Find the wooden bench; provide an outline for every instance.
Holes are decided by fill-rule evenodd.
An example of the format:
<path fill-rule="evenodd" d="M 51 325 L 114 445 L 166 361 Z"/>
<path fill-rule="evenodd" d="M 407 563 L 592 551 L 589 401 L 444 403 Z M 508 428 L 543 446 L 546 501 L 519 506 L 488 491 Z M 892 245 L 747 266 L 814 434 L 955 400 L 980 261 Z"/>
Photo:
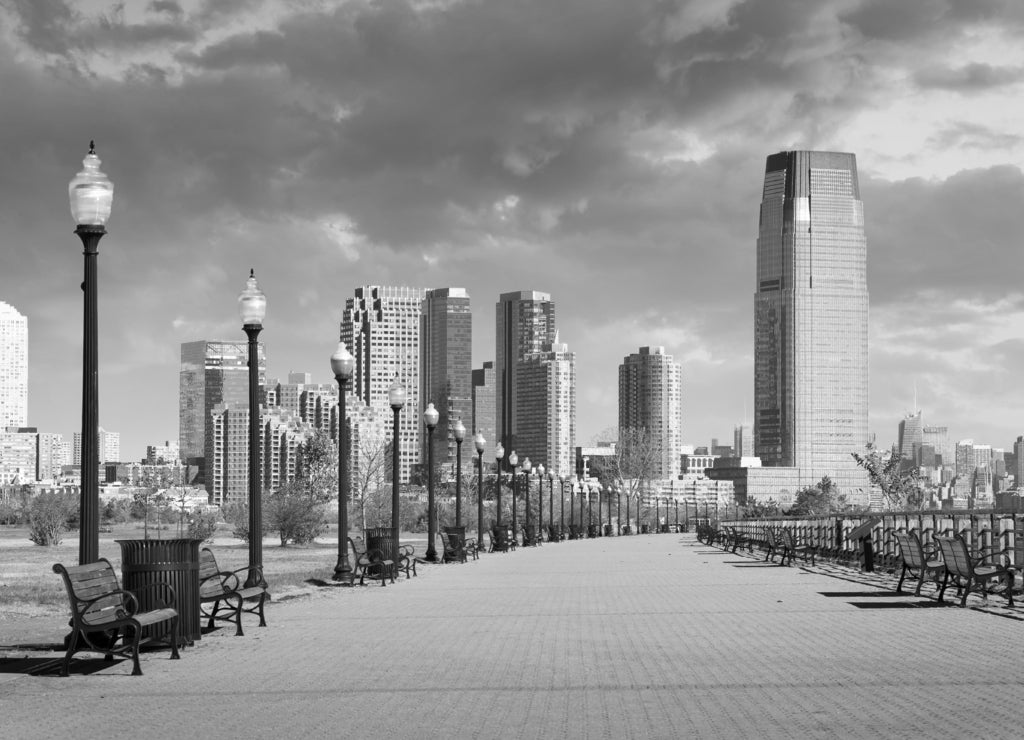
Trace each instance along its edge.
<path fill-rule="evenodd" d="M 450 535 L 442 531 L 440 535 L 443 547 L 442 563 L 457 562 L 466 563 L 468 559 L 466 548 L 462 544 L 457 535 Z"/>
<path fill-rule="evenodd" d="M 380 550 L 368 550 L 362 537 L 348 538 L 354 554 L 354 575 L 358 575 L 361 585 L 365 585 L 365 578 L 380 580 L 382 587 L 386 585 L 385 581 L 389 577 L 394 584 L 395 576 L 394 560 L 386 559 Z"/>
<path fill-rule="evenodd" d="M 938 589 L 938 575 L 944 572 L 944 566 L 937 545 L 924 546 L 916 532 L 909 532 L 900 530 L 893 533 L 900 549 L 901 571 L 896 593 L 902 593 L 902 587 L 905 578 L 908 573 L 917 579 L 917 585 L 914 592 L 914 596 L 920 596 L 920 591 L 927 576 L 931 575 Z"/>
<path fill-rule="evenodd" d="M 815 559 L 816 549 L 811 545 L 798 542 L 794 530 L 789 528 L 782 528 L 780 532 L 783 544 L 781 564 L 785 565 L 788 558 L 788 564 L 792 565 L 794 556 L 800 558 L 805 562 L 810 562 L 811 566 L 815 564 Z"/>
<path fill-rule="evenodd" d="M 148 584 L 142 588 L 160 590 L 163 596 L 153 598 L 160 607 L 141 613 L 136 595 L 121 588 L 111 563 L 105 558 L 93 563 L 76 566 L 53 565 L 53 571 L 61 575 L 70 601 L 72 628 L 61 671 L 62 676 L 69 676 L 70 659 L 76 651 L 85 650 L 102 653 L 107 661 L 112 660 L 114 654 L 130 655 L 133 663 L 132 675 L 142 675 L 138 655 L 140 645 L 164 640 L 142 637 L 143 628 L 165 625 L 171 649 L 171 659 L 179 659 L 178 613 L 175 607 L 175 595 L 172 586 L 162 583 Z"/>
<path fill-rule="evenodd" d="M 259 627 L 266 627 L 264 612 L 267 590 L 261 568 L 243 568 L 232 571 L 222 571 L 217 564 L 214 553 L 208 548 L 204 548 L 200 551 L 199 590 L 201 616 L 208 619 L 207 629 L 214 629 L 216 620 L 234 622 L 236 627 L 235 636 L 242 636 L 243 632 L 241 620 L 243 612 L 259 615 Z M 259 580 L 259 585 L 245 587 L 239 577 L 248 578 L 249 570 L 255 570 Z M 253 600 L 257 603 L 247 608 L 243 603 Z M 212 610 L 207 610 L 203 605 L 213 603 Z M 226 612 L 220 613 L 222 603 Z"/>
<path fill-rule="evenodd" d="M 774 562 L 774 556 L 780 553 L 783 557 L 783 563 L 785 557 L 784 542 L 781 536 L 775 528 L 771 526 L 765 526 L 764 533 L 764 546 L 766 550 L 765 561 L 769 561 Z"/>
<path fill-rule="evenodd" d="M 958 586 L 958 594 L 962 593 L 961 607 L 965 607 L 968 594 L 973 590 L 980 592 L 987 598 L 987 594 L 1002 591 L 1010 607 L 1014 605 L 1012 592 L 1016 569 L 1011 567 L 1007 549 L 996 551 L 994 547 L 979 548 L 972 555 L 964 538 L 958 535 L 954 537 L 935 536 L 943 557 L 944 576 L 938 599 L 941 603 L 950 578 Z M 1003 559 L 1001 564 L 985 564 L 986 561 L 995 558 Z M 990 583 L 993 579 L 997 582 L 994 588 L 990 591 Z"/>
<path fill-rule="evenodd" d="M 491 552 L 507 552 L 514 548 L 508 535 L 508 530 L 504 527 L 496 527 L 491 529 Z"/>

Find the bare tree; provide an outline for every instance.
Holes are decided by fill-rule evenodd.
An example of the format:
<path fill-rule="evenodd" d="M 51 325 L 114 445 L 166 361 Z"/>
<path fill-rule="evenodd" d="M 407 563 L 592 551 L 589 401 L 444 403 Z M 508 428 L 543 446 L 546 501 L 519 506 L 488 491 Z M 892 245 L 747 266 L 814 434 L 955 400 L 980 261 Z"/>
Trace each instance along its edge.
<path fill-rule="evenodd" d="M 651 483 L 659 461 L 661 451 L 646 428 L 609 428 L 595 437 L 595 442 L 615 442 L 615 455 L 592 459 L 592 470 L 604 487 L 615 486 L 624 494 L 631 495 L 641 494 L 649 496 Z"/>
<path fill-rule="evenodd" d="M 360 439 L 359 454 L 353 457 L 350 473 L 350 487 L 352 502 L 358 509 L 361 528 L 365 530 L 369 519 L 375 527 L 390 524 L 390 491 L 387 485 L 390 479 L 390 447 L 386 437 L 368 436 Z"/>

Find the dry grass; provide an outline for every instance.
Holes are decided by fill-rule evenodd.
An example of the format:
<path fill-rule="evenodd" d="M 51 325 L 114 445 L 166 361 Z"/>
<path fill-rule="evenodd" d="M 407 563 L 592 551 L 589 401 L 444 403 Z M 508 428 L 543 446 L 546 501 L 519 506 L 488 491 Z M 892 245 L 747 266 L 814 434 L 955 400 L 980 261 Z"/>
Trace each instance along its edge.
<path fill-rule="evenodd" d="M 69 609 L 60 577 L 51 571 L 53 563 L 76 564 L 78 557 L 78 535 L 67 536 L 61 545 L 50 547 L 37 546 L 29 541 L 26 528 L 0 526 L 0 617 L 65 615 Z M 316 589 L 306 581 L 329 581 L 337 558 L 337 543 L 335 530 L 308 547 L 280 547 L 274 539 L 266 538 L 263 547 L 264 574 L 275 599 L 292 597 Z M 231 570 L 245 567 L 248 561 L 248 545 L 230 536 L 228 531 L 220 530 L 212 546 L 222 569 Z M 116 570 L 120 572 L 120 547 L 115 540 L 141 538 L 143 534 L 141 525 L 129 524 L 115 527 L 113 532 L 100 534 L 99 554 L 111 561 Z M 161 531 L 161 537 L 170 538 L 176 536 L 176 529 Z"/>

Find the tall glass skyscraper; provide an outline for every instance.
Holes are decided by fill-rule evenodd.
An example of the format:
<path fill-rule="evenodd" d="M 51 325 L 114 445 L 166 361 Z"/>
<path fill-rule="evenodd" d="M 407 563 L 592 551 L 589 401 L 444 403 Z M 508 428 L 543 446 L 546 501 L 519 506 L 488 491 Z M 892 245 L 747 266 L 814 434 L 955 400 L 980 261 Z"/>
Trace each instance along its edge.
<path fill-rule="evenodd" d="M 755 452 L 766 466 L 798 467 L 805 479 L 857 477 L 840 475 L 856 467 L 850 453 L 863 449 L 868 437 L 868 294 L 866 280 L 866 241 L 855 154 L 811 151 L 785 151 L 767 157 L 757 244 L 757 291 L 755 295 Z"/>
<path fill-rule="evenodd" d="M 472 451 L 473 421 L 472 394 L 472 318 L 469 295 L 464 288 L 440 288 L 427 291 L 422 304 L 420 324 L 420 407 L 416 413 L 422 414 L 428 403 L 433 403 L 439 414 L 439 421 L 433 436 L 435 460 L 438 465 L 450 464 L 453 468 L 456 461 L 456 445 L 453 428 L 457 420 L 462 420 L 469 443 L 464 451 L 467 456 Z M 421 434 L 421 462 L 426 463 L 428 459 L 427 443 L 429 434 Z"/>
<path fill-rule="evenodd" d="M 660 346 L 650 347 L 640 347 L 639 351 L 624 358 L 618 369 L 618 424 L 621 436 L 624 429 L 643 430 L 656 453 L 650 476 L 656 479 L 672 479 L 680 474 L 680 454 L 682 450 L 682 367 Z"/>
<path fill-rule="evenodd" d="M 28 379 L 28 330 L 26 317 L 11 305 L 0 301 L 0 430 L 6 427 L 25 427 L 27 423 Z"/>

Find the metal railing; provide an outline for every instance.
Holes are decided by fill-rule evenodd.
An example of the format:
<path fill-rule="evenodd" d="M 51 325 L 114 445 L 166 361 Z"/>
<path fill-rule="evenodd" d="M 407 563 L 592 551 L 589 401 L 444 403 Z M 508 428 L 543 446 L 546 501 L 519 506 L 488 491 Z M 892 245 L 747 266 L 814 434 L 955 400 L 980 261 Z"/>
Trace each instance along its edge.
<path fill-rule="evenodd" d="M 990 547 L 997 551 L 1007 549 L 1016 568 L 1024 568 L 1024 513 L 1003 513 L 988 511 L 924 511 L 920 512 L 871 512 L 856 514 L 839 514 L 814 518 L 779 517 L 751 519 L 722 519 L 719 524 L 733 527 L 753 541 L 764 541 L 766 527 L 792 529 L 798 544 L 814 546 L 820 555 L 851 564 L 863 560 L 864 547 L 860 537 L 851 538 L 850 534 L 862 526 L 870 523 L 867 534 L 876 566 L 894 568 L 900 551 L 893 533 L 900 531 L 917 531 L 924 545 L 934 544 L 934 535 L 962 535 L 972 550 L 981 547 Z"/>

